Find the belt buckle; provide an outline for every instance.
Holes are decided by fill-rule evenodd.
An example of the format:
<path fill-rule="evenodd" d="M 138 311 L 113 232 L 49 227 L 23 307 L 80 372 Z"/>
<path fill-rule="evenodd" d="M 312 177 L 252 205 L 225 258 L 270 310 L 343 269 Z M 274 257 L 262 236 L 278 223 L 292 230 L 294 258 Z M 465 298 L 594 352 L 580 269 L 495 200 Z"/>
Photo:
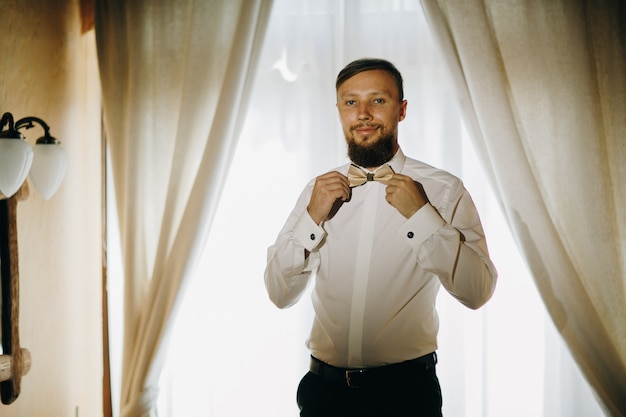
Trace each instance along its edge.
<path fill-rule="evenodd" d="M 348 369 L 346 370 L 345 371 L 345 377 L 347 386 L 351 388 L 358 388 L 363 384 L 359 385 L 359 378 L 365 375 L 366 371 L 365 369 L 354 369 L 352 370 Z"/>

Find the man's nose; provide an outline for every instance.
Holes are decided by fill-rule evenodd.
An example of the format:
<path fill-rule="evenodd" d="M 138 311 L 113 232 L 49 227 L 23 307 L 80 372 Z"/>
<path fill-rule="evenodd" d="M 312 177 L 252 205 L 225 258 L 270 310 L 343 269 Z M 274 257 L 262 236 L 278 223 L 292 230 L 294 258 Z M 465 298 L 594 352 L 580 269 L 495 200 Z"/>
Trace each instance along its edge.
<path fill-rule="evenodd" d="M 361 104 L 359 108 L 359 115 L 358 113 L 359 120 L 370 120 L 372 117 L 369 108 L 370 107 L 366 104 Z"/>

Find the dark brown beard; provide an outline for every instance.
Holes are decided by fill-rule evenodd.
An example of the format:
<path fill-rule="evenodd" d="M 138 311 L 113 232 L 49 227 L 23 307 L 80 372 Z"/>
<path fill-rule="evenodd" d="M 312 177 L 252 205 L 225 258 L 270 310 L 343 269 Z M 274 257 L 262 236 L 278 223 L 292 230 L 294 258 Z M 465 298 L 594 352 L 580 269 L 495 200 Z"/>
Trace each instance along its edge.
<path fill-rule="evenodd" d="M 377 167 L 382 165 L 391 160 L 395 152 L 395 141 L 393 135 L 389 134 L 389 135 L 382 136 L 373 144 L 369 146 L 364 146 L 356 144 L 353 140 L 348 140 L 348 155 L 351 161 L 356 164 L 363 167 Z"/>

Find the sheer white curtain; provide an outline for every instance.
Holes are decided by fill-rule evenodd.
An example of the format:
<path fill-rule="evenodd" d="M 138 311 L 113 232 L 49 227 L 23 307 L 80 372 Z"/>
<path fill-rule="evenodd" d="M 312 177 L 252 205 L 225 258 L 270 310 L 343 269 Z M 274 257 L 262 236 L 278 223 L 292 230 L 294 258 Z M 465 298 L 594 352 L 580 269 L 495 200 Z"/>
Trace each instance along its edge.
<path fill-rule="evenodd" d="M 240 117 L 244 113 L 251 82 L 272 1 L 246 1 L 210 2 L 151 0 L 126 2 L 122 0 L 101 0 L 96 3 L 96 36 L 103 95 L 103 112 L 110 153 L 120 233 L 124 294 L 121 391 L 119 400 L 122 417 L 155 416 L 159 379 L 167 349 L 173 321 L 187 281 L 196 266 L 207 236 L 239 132 Z"/>
<path fill-rule="evenodd" d="M 269 302 L 262 282 L 267 247 L 272 243 L 306 181 L 345 161 L 345 147 L 335 108 L 334 77 L 349 60 L 365 56 L 383 57 L 395 62 L 405 77 L 408 117 L 400 125 L 400 142 L 406 154 L 447 169 L 462 177 L 475 200 L 484 223 L 490 250 L 501 276 L 494 298 L 480 311 L 467 310 L 443 291 L 438 302 L 441 319 L 439 373 L 443 389 L 445 415 L 457 417 L 601 416 L 597 405 L 550 323 L 530 277 L 520 257 L 468 139 L 444 63 L 434 45 L 419 1 L 275 0 L 247 116 L 198 274 L 194 277 L 174 329 L 172 350 L 161 380 L 160 415 L 168 417 L 298 416 L 294 390 L 308 366 L 308 352 L 304 345 L 312 320 L 308 296 L 289 310 L 278 310 Z"/>
<path fill-rule="evenodd" d="M 472 121 L 472 133 L 481 151 L 481 159 L 492 173 L 497 195 L 553 321 L 608 412 L 617 416 L 626 415 L 626 264 L 626 88 L 626 6 L 623 1 L 558 0 L 547 2 L 533 2 L 521 0 L 491 1 L 424 0 L 425 9 L 455 73 L 468 120 Z"/>

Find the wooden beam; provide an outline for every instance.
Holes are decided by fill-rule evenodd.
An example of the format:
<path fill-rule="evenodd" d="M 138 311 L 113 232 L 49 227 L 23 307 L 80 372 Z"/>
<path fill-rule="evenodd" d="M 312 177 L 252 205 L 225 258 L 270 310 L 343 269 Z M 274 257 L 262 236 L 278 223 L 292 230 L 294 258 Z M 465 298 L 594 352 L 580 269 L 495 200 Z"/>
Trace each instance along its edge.
<path fill-rule="evenodd" d="M 0 273 L 2 304 L 1 308 L 2 340 L 3 356 L 10 356 L 11 374 L 10 379 L 0 382 L 0 398 L 3 404 L 10 404 L 16 400 L 21 390 L 21 378 L 24 373 L 24 353 L 20 346 L 19 335 L 19 266 L 17 232 L 17 201 L 23 199 L 28 195 L 28 186 L 24 185 L 16 194 L 9 198 L 0 200 Z"/>
<path fill-rule="evenodd" d="M 84 34 L 90 30 L 94 29 L 94 0 L 80 0 L 79 2 L 81 22 L 81 34 Z"/>

